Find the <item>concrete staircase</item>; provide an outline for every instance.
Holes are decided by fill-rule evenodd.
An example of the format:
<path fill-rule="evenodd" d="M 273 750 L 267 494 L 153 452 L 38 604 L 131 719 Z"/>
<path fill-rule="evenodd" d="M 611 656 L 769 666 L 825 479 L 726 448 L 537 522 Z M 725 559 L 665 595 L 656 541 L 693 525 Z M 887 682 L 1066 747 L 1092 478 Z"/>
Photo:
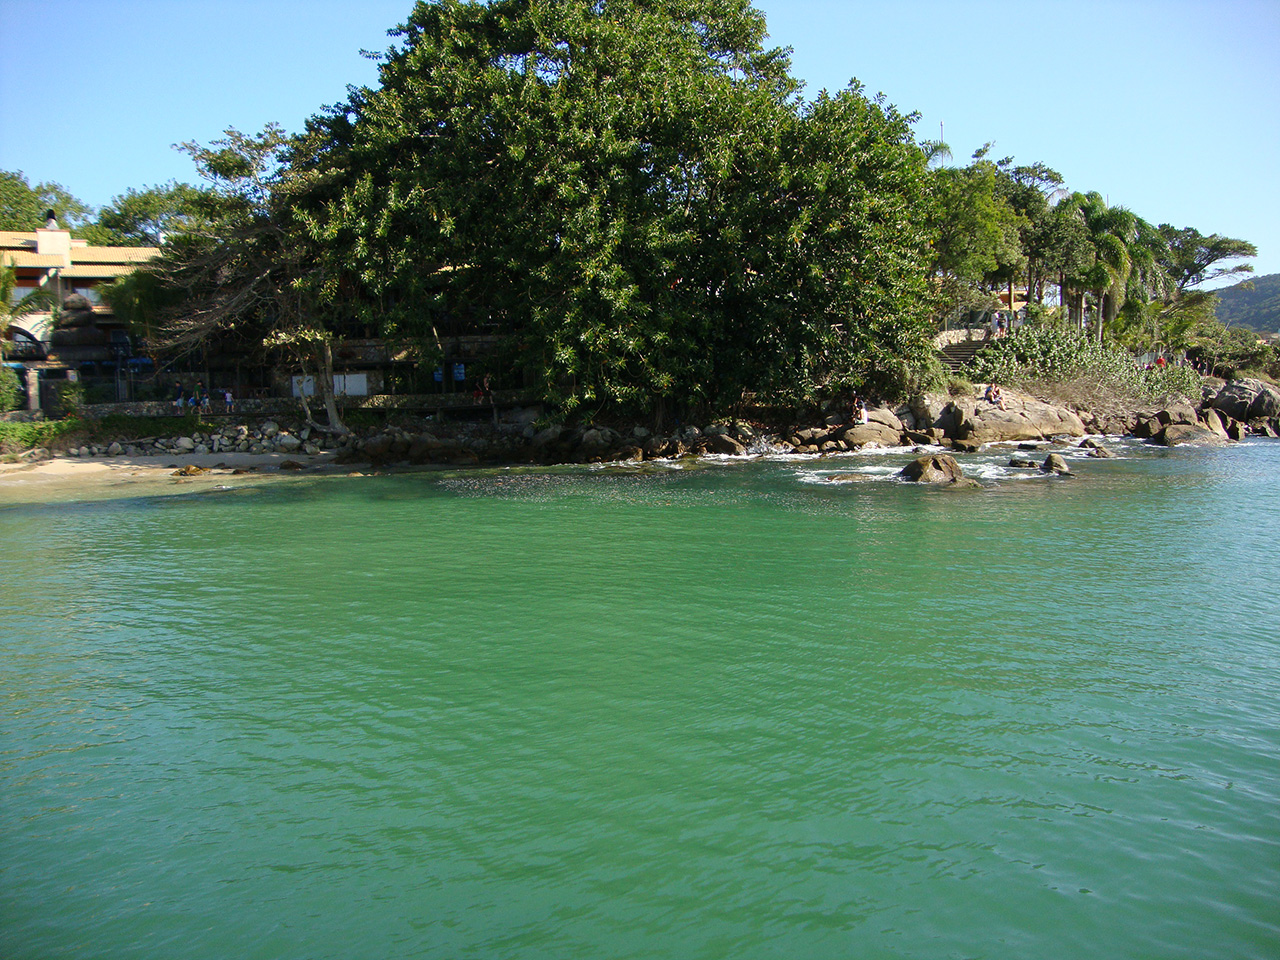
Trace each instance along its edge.
<path fill-rule="evenodd" d="M 989 343 L 985 340 L 965 340 L 943 346 L 937 351 L 944 366 L 948 368 L 952 373 L 959 373 L 961 369 L 970 363 L 978 351 Z"/>

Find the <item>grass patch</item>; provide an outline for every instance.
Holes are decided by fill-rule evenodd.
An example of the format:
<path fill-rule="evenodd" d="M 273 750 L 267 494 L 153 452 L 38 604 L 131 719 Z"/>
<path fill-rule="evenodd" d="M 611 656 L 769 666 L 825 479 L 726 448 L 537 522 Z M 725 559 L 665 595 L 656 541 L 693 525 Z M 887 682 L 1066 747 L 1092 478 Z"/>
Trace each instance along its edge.
<path fill-rule="evenodd" d="M 14 454 L 37 447 L 60 450 L 86 444 L 107 444 L 113 441 L 126 442 L 148 437 L 190 435 L 197 432 L 208 433 L 217 429 L 217 425 L 200 419 L 197 414 L 184 416 L 166 417 L 142 417 L 114 415 L 95 420 L 70 417 L 64 419 L 23 422 L 0 422 L 0 454 Z"/>
<path fill-rule="evenodd" d="M 66 420 L 22 422 L 0 422 L 0 453 L 11 454 L 38 447 L 49 447 L 65 445 L 84 425 L 77 419 Z"/>

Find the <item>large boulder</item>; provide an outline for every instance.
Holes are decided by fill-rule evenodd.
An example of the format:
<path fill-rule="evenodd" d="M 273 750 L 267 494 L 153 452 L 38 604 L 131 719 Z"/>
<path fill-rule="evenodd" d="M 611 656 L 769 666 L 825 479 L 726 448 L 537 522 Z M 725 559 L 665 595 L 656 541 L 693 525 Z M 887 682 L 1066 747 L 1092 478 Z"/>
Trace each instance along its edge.
<path fill-rule="evenodd" d="M 1162 425 L 1177 424 L 1196 424 L 1198 420 L 1196 410 L 1188 402 L 1180 401 L 1172 404 L 1156 413 L 1156 418 Z"/>
<path fill-rule="evenodd" d="M 982 443 L 1047 439 L 1057 436 L 1083 437 L 1086 431 L 1079 417 L 1068 409 L 1025 397 L 1006 395 L 1005 410 L 984 400 L 958 400 L 953 402 L 954 438 Z"/>
<path fill-rule="evenodd" d="M 1213 408 L 1206 408 L 1201 412 L 1200 423 L 1207 429 L 1224 439 L 1228 439 L 1228 426 L 1236 422 L 1232 418 L 1220 411 Z"/>
<path fill-rule="evenodd" d="M 1062 455 L 1057 453 L 1050 453 L 1040 467 L 1041 472 L 1046 473 L 1052 473 L 1056 475 L 1068 475 L 1072 473 L 1070 466 Z"/>
<path fill-rule="evenodd" d="M 835 435 L 850 447 L 859 447 L 874 443 L 881 446 L 898 446 L 904 442 L 905 426 L 892 409 L 884 407 L 867 410 L 867 423 L 855 423 Z"/>
<path fill-rule="evenodd" d="M 706 437 L 706 446 L 709 451 L 720 454 L 739 455 L 745 453 L 746 448 L 734 437 L 726 433 L 708 433 Z"/>
<path fill-rule="evenodd" d="M 1188 444 L 1218 445 L 1227 443 L 1225 435 L 1221 435 L 1199 424 L 1170 423 L 1152 438 L 1153 442 L 1170 447 Z"/>
<path fill-rule="evenodd" d="M 899 475 L 908 481 L 926 483 L 950 483 L 965 479 L 962 470 L 954 458 L 945 454 L 935 454 L 920 457 L 908 464 L 901 470 Z"/>
<path fill-rule="evenodd" d="M 1246 378 L 1226 383 L 1208 404 L 1214 408 L 1223 412 L 1235 420 L 1243 421 L 1280 416 L 1280 390 L 1257 379 Z"/>

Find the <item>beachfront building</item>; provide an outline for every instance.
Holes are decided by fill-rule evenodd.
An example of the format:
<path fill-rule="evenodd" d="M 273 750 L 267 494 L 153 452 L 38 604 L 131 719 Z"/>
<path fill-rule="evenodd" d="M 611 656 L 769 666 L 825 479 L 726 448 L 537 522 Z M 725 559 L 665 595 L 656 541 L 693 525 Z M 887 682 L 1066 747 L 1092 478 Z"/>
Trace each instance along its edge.
<path fill-rule="evenodd" d="M 61 229 L 43 229 L 30 232 L 0 231 L 0 267 L 13 267 L 16 283 L 12 296 L 14 304 L 39 291 L 47 295 L 48 307 L 13 318 L 5 334 L 4 362 L 26 379 L 29 410 L 41 408 L 41 390 L 59 381 L 78 380 L 83 376 L 108 377 L 123 385 L 140 367 L 151 365 L 148 358 L 134 356 L 134 346 L 126 329 L 100 296 L 99 286 L 134 271 L 160 254 L 157 247 L 93 246 Z"/>

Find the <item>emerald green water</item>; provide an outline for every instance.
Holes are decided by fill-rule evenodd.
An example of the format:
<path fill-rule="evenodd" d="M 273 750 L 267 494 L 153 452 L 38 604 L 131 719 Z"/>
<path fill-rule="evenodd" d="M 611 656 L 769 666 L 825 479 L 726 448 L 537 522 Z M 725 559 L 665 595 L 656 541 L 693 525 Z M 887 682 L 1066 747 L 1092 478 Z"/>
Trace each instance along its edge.
<path fill-rule="evenodd" d="M 1223 450 L 1125 448 L 1126 460 L 1076 462 L 1077 480 L 1048 480 L 1002 469 L 1008 450 L 962 461 L 989 488 L 966 494 L 884 481 L 909 454 L 623 470 L 558 469 L 301 480 L 202 494 L 0 509 L 7 578 L 0 590 L 0 957 L 123 958 L 1274 958 L 1280 955 L 1280 731 L 1280 443 L 1259 442 Z M 865 483 L 820 482 L 852 471 Z"/>

